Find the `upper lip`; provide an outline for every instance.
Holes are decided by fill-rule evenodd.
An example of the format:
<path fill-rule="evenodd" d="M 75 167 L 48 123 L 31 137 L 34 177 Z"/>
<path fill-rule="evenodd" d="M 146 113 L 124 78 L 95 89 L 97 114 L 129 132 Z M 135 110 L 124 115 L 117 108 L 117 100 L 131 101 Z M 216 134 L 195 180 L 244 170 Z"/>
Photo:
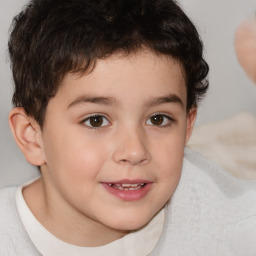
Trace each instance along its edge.
<path fill-rule="evenodd" d="M 142 183 L 146 184 L 148 183 L 152 183 L 151 181 L 143 179 L 124 179 L 120 180 L 112 181 L 103 182 L 101 183 L 112 184 L 138 184 Z"/>

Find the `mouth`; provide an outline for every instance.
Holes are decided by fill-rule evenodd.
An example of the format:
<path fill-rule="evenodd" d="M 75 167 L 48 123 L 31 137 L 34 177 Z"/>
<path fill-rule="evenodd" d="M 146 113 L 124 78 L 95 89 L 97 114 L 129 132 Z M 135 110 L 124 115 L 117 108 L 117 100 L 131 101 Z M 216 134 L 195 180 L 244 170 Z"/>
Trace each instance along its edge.
<path fill-rule="evenodd" d="M 146 196 L 150 190 L 151 188 L 152 182 L 147 181 L 143 180 L 132 180 L 134 181 L 128 180 L 121 180 L 123 181 L 110 182 L 102 183 L 103 187 L 112 195 L 124 201 L 132 201 L 139 200 Z"/>
<path fill-rule="evenodd" d="M 122 191 L 131 191 L 138 190 L 144 187 L 145 185 L 146 187 L 146 183 L 135 183 L 131 184 L 127 183 L 107 183 L 108 186 Z"/>

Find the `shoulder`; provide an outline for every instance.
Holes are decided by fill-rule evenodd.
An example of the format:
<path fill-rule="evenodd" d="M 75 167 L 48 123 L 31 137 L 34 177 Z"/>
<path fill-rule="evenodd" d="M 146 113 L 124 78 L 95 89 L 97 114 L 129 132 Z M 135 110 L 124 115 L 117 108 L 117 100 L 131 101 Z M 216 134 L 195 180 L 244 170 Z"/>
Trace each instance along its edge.
<path fill-rule="evenodd" d="M 15 196 L 17 189 L 16 187 L 11 187 L 9 188 L 5 188 L 0 190 L 0 206 L 1 204 L 0 211 L 0 254 L 6 255 L 10 255 L 11 250 L 13 254 L 14 253 L 12 249 L 10 249 L 12 246 L 13 237 L 13 233 L 15 234 L 16 223 L 18 219 L 18 214 L 15 201 Z"/>
<path fill-rule="evenodd" d="M 10 256 L 21 255 L 27 255 L 25 256 L 34 255 L 38 255 L 28 236 L 20 218 L 16 204 L 16 197 L 17 187 L 11 187 L 5 188 L 0 190 L 0 250 L 0 255 Z"/>
<path fill-rule="evenodd" d="M 163 250 L 160 247 L 167 248 L 172 251 L 176 255 L 218 255 L 255 255 L 256 251 L 255 239 L 256 235 L 256 181 L 248 180 L 243 180 L 232 176 L 224 170 L 194 151 L 187 149 L 186 148 L 182 175 L 177 190 L 167 206 L 165 226 L 160 242 L 159 252 Z"/>
<path fill-rule="evenodd" d="M 17 189 L 17 187 L 11 187 L 9 188 L 5 188 L 0 190 L 0 206 L 1 204 L 0 211 L 0 237 L 8 231 L 12 230 L 15 226 L 15 222 L 19 219 L 19 217 L 16 205 L 15 197 Z"/>
<path fill-rule="evenodd" d="M 0 190 L 0 206 L 1 204 L 0 213 L 0 223 L 4 225 L 6 221 L 7 220 L 9 219 L 12 214 L 12 213 L 16 211 L 15 196 L 17 189 L 17 187 L 8 187 L 10 188 L 5 188 Z M 1 225 L 0 225 L 1 228 L 3 226 Z"/>
<path fill-rule="evenodd" d="M 186 150 L 183 172 L 183 176 L 180 183 L 180 187 L 177 192 L 177 197 L 179 197 L 179 201 L 182 201 L 181 196 L 190 201 L 190 203 L 187 201 L 193 210 L 199 214 L 202 219 L 205 215 L 205 220 L 212 218 L 215 224 L 225 225 L 243 222 L 246 218 L 246 223 L 250 224 L 251 220 L 256 225 L 256 180 L 246 180 L 237 178 L 231 175 L 223 169 L 204 157 L 192 150 Z M 184 193 L 189 194 L 189 196 L 185 197 Z"/>
<path fill-rule="evenodd" d="M 181 194 L 189 192 L 186 190 L 192 190 L 190 196 L 198 198 L 198 203 L 205 207 L 207 206 L 211 207 L 211 206 L 218 210 L 218 216 L 222 211 L 232 211 L 238 209 L 238 205 L 243 208 L 236 212 L 237 216 L 231 215 L 235 219 L 240 217 L 238 216 L 244 216 L 244 214 L 256 214 L 256 204 L 254 203 L 256 199 L 256 180 L 247 180 L 238 178 L 233 176 L 219 166 L 214 163 L 193 150 L 186 149 L 183 167 L 183 171 L 178 190 Z"/>
<path fill-rule="evenodd" d="M 186 177 L 189 177 L 193 172 L 195 177 L 192 179 L 193 183 L 192 187 L 197 189 L 194 196 L 198 197 L 196 205 L 192 206 L 193 212 L 195 214 L 199 214 L 201 223 L 195 224 L 202 227 L 200 228 L 205 232 L 210 232 L 217 239 L 224 241 L 232 251 L 238 255 L 256 255 L 256 249 L 255 239 L 256 235 L 256 180 L 250 180 L 240 179 L 232 176 L 227 172 L 207 159 L 195 152 L 187 149 L 186 154 L 184 173 Z M 187 187 L 189 178 L 184 182 Z M 205 225 L 205 229 L 201 228 Z"/>

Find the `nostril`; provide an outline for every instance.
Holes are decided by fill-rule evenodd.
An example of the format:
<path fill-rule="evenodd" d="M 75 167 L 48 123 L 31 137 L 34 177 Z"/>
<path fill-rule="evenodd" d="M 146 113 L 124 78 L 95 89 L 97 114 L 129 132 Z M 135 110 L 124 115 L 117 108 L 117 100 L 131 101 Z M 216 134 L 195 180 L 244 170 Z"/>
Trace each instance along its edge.
<path fill-rule="evenodd" d="M 140 156 L 136 155 L 135 157 L 134 154 L 131 158 L 131 156 L 126 158 L 121 159 L 120 158 L 119 163 L 126 164 L 134 165 L 143 164 L 147 163 L 149 161 L 149 157 L 145 156 L 147 155 Z"/>
<path fill-rule="evenodd" d="M 113 159 L 116 163 L 123 164 L 131 164 L 129 165 L 143 164 L 148 162 L 150 158 L 150 154 L 149 154 L 147 145 L 145 137 L 137 132 L 133 132 L 129 134 L 125 133 L 125 137 L 123 131 L 121 137 L 115 138 L 119 140 L 118 141 L 114 150 L 113 155 Z"/>

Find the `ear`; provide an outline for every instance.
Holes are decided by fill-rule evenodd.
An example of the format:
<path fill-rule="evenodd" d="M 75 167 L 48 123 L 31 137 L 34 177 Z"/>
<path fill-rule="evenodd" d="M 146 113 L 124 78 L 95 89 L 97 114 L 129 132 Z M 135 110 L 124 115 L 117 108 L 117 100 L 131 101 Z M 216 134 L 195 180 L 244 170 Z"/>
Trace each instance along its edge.
<path fill-rule="evenodd" d="M 186 135 L 186 139 L 185 143 L 187 144 L 188 141 L 192 133 L 193 129 L 197 114 L 197 110 L 198 109 L 194 108 L 190 110 L 187 116 L 187 120 Z"/>
<path fill-rule="evenodd" d="M 19 107 L 12 109 L 9 115 L 9 124 L 14 138 L 21 151 L 22 151 L 27 161 L 33 165 L 40 166 L 45 163 L 44 159 L 42 134 L 41 129 L 39 125 L 33 118 L 28 116 L 23 108 Z"/>

